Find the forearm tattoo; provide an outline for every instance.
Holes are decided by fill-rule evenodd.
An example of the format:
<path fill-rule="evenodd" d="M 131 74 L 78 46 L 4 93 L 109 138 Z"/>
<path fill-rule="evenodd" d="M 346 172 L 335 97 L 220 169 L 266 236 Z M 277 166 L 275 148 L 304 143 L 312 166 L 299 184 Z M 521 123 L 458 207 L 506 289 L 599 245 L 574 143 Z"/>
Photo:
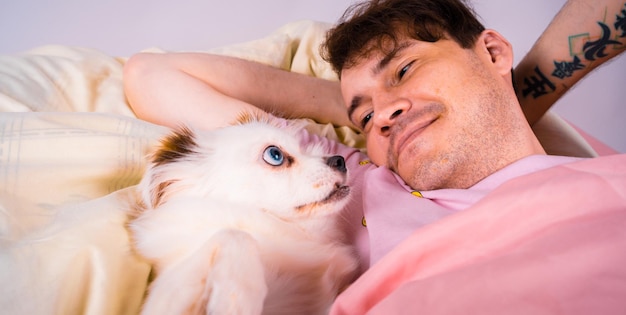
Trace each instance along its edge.
<path fill-rule="evenodd" d="M 571 60 L 553 60 L 554 68 L 549 76 L 544 74 L 543 70 L 536 66 L 533 73 L 523 79 L 523 88 L 521 92 L 523 97 L 531 96 L 535 99 L 542 96 L 556 91 L 557 84 L 563 84 L 559 81 L 572 76 L 574 72 L 585 68 L 595 61 L 608 56 L 606 52 L 607 49 L 616 49 L 626 44 L 626 2 L 620 11 L 615 14 L 615 19 L 611 21 L 607 18 L 597 23 L 601 30 L 600 36 L 596 38 L 591 37 L 589 33 L 585 33 L 572 35 L 568 38 Z"/>

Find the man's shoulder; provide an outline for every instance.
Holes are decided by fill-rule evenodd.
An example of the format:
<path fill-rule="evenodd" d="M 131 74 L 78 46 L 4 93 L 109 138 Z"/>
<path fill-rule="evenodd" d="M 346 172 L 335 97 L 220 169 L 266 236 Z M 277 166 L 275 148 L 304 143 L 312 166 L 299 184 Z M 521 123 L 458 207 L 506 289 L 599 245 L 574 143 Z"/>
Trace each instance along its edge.
<path fill-rule="evenodd" d="M 626 187 L 626 154 L 619 154 L 615 155 L 605 156 L 593 158 L 577 159 L 509 180 L 495 190 L 492 194 L 525 196 L 530 199 L 537 197 L 541 199 L 553 199 L 557 198 L 573 200 L 575 195 L 580 196 L 595 197 L 606 196 L 616 192 L 615 187 Z"/>
<path fill-rule="evenodd" d="M 626 171 L 626 154 L 613 154 L 615 155 L 598 156 L 600 157 L 582 159 L 569 163 L 562 165 L 564 167 L 581 171 L 585 170 L 595 172 L 603 171 L 604 170 L 609 170 L 616 175 L 621 174 L 623 175 Z"/>

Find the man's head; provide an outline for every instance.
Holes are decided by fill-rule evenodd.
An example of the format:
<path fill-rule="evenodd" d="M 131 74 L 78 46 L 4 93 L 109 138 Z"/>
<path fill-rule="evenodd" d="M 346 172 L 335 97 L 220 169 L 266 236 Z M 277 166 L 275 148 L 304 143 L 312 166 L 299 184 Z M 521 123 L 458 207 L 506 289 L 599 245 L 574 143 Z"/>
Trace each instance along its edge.
<path fill-rule="evenodd" d="M 357 5 L 348 10 L 336 28 L 329 32 L 325 46 L 327 59 L 340 74 L 342 91 L 352 122 L 366 133 L 368 153 L 374 163 L 388 167 L 397 173 L 414 189 L 425 190 L 444 188 L 468 188 L 485 177 L 520 158 L 543 151 L 524 118 L 513 90 L 510 72 L 513 61 L 511 45 L 496 31 L 485 30 L 470 9 L 459 0 L 375 0 Z"/>

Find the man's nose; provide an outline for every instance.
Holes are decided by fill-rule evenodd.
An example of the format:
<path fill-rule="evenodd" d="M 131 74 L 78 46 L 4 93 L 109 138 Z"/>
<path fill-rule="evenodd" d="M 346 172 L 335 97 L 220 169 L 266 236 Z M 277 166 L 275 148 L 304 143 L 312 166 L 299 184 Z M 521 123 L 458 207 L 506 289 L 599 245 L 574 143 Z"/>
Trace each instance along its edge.
<path fill-rule="evenodd" d="M 388 135 L 390 131 L 390 128 L 394 125 L 398 118 L 408 111 L 409 107 L 409 102 L 406 100 L 400 99 L 396 99 L 382 104 L 380 109 L 374 111 L 374 126 L 377 132 L 384 136 Z"/>

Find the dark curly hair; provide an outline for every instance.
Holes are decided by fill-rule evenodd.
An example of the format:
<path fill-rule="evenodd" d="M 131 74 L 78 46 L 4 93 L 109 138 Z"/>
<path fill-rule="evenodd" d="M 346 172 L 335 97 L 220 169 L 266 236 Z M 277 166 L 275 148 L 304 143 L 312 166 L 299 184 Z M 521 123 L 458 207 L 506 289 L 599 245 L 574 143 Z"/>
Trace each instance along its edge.
<path fill-rule="evenodd" d="M 482 23 L 478 20 L 474 10 L 462 0 L 372 0 L 354 4 L 348 8 L 339 21 L 337 25 L 326 34 L 326 39 L 321 48 L 322 57 L 330 63 L 335 71 L 340 74 L 341 70 L 352 67 L 362 58 L 367 58 L 371 53 L 391 51 L 398 45 L 400 38 L 407 36 L 421 41 L 435 42 L 443 38 L 449 38 L 455 41 L 463 48 L 472 48 L 476 40 L 485 29 Z"/>

